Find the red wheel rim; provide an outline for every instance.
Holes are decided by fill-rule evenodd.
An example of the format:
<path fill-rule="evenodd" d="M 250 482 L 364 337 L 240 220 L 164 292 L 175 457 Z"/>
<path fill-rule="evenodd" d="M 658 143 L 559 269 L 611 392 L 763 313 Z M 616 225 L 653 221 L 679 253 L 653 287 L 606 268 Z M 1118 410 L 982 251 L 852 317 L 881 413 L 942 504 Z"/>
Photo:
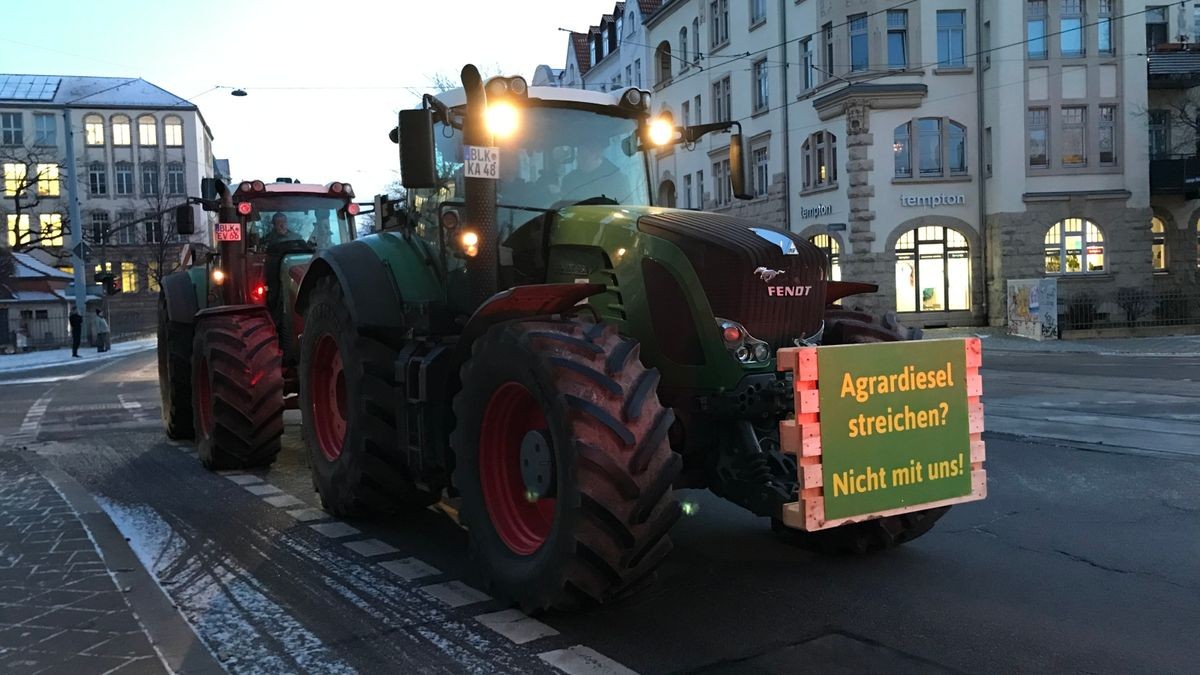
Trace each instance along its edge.
<path fill-rule="evenodd" d="M 205 437 L 211 437 L 215 426 L 212 405 L 212 397 L 208 363 L 206 357 L 201 356 L 198 361 L 197 372 L 197 405 L 199 413 L 199 423 L 201 434 Z"/>
<path fill-rule="evenodd" d="M 342 358 L 336 342 L 331 335 L 325 334 L 319 338 L 313 355 L 309 381 L 312 419 L 315 435 L 322 454 L 329 461 L 335 461 L 341 456 L 346 430 L 346 388 Z"/>
<path fill-rule="evenodd" d="M 485 409 L 479 441 L 479 472 L 485 507 L 496 532 L 509 549 L 519 555 L 531 555 L 543 545 L 550 532 L 555 513 L 556 499 L 542 498 L 530 503 L 521 474 L 521 444 L 528 432 L 546 428 L 545 417 L 533 396 L 522 384 L 507 381 L 494 392 Z"/>

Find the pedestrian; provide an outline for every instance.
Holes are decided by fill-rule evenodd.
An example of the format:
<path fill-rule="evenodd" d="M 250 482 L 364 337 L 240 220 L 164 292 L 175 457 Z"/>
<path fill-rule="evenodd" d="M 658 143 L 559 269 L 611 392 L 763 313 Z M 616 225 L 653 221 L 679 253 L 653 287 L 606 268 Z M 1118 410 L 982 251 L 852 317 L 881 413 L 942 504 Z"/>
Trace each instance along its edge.
<path fill-rule="evenodd" d="M 72 339 L 72 357 L 80 357 L 78 351 L 81 344 L 83 319 L 76 309 L 72 309 L 69 319 L 70 330 Z"/>
<path fill-rule="evenodd" d="M 108 351 L 110 346 L 109 341 L 109 325 L 107 321 L 104 317 L 101 310 L 97 308 L 96 313 L 95 329 L 97 336 L 97 352 L 103 352 Z"/>

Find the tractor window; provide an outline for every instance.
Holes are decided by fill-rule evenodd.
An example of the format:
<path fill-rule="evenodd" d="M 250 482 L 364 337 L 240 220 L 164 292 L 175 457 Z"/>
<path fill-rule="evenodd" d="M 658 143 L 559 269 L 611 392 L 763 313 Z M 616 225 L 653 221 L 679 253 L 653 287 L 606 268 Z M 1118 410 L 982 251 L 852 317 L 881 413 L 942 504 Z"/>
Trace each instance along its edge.
<path fill-rule="evenodd" d="M 247 219 L 247 238 L 250 251 L 264 253 L 272 244 L 288 241 L 305 242 L 319 251 L 350 240 L 350 233 L 353 226 L 352 218 L 345 213 L 343 200 L 325 197 L 280 195 L 268 197 L 256 198 L 252 201 L 254 209 Z"/>

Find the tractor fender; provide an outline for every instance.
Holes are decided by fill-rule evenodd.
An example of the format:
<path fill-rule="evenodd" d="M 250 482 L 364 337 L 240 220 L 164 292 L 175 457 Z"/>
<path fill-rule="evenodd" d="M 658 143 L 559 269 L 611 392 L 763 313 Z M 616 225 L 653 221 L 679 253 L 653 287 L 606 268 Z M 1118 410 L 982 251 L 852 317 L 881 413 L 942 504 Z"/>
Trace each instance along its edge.
<path fill-rule="evenodd" d="M 162 293 L 166 301 L 168 320 L 175 323 L 192 324 L 199 309 L 196 297 L 196 293 L 190 275 L 185 271 L 170 274 L 164 277 L 161 282 Z"/>
<path fill-rule="evenodd" d="M 591 283 L 569 284 L 539 284 L 514 287 L 496 294 L 483 303 L 470 317 L 459 340 L 457 350 L 461 360 L 469 354 L 471 344 L 495 324 L 515 319 L 556 314 L 565 312 L 590 297 L 606 291 L 606 285 Z"/>
<path fill-rule="evenodd" d="M 240 304 L 236 305 L 225 305 L 208 308 L 198 311 L 195 316 L 197 322 L 207 317 L 227 315 L 253 315 L 257 314 L 261 315 L 273 323 L 273 319 L 268 308 L 262 305 L 246 304 Z"/>
<path fill-rule="evenodd" d="M 307 308 L 312 290 L 319 279 L 329 275 L 335 276 L 343 291 L 348 311 L 356 326 L 360 328 L 391 329 L 400 330 L 403 326 L 403 306 L 400 294 L 387 268 L 371 247 L 361 241 L 354 241 L 322 251 L 310 264 L 298 291 L 295 308 L 301 316 Z"/>

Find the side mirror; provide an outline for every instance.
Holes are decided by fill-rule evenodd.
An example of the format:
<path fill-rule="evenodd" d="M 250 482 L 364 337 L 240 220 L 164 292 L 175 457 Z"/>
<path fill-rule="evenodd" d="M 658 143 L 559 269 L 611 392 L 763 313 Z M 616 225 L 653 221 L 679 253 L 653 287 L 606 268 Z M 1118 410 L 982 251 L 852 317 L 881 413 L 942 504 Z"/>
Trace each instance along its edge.
<path fill-rule="evenodd" d="M 219 198 L 217 186 L 217 179 L 213 178 L 202 178 L 201 183 L 201 197 L 203 201 L 203 210 L 210 211 L 216 210 L 216 203 Z"/>
<path fill-rule="evenodd" d="M 402 186 L 409 189 L 433 188 L 438 186 L 432 112 L 426 108 L 400 111 L 398 132 L 394 133 L 399 144 Z"/>
<path fill-rule="evenodd" d="M 738 199 L 747 200 L 752 199 L 753 195 L 747 188 L 747 177 L 745 165 L 744 150 L 742 133 L 731 134 L 729 149 L 730 177 L 734 196 Z"/>
<path fill-rule="evenodd" d="M 176 232 L 181 235 L 190 235 L 194 233 L 195 229 L 194 211 L 191 205 L 187 204 L 183 204 L 175 208 L 174 213 Z"/>

